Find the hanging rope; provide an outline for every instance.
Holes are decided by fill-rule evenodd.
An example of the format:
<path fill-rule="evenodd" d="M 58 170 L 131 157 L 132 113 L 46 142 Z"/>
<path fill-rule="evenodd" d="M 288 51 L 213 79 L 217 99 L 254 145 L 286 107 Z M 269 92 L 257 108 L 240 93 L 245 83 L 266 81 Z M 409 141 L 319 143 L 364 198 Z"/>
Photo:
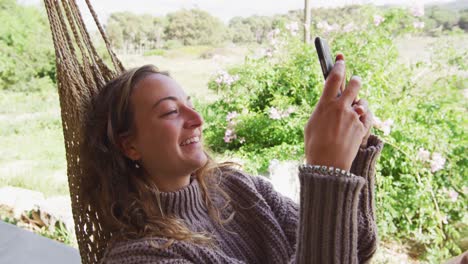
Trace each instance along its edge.
<path fill-rule="evenodd" d="M 91 100 L 106 83 L 124 70 L 122 64 L 113 51 L 106 35 L 89 0 L 85 0 L 89 10 L 97 26 L 111 60 L 113 68 L 109 68 L 98 53 L 92 41 L 75 0 L 44 0 L 50 25 L 55 51 L 58 88 L 65 145 L 67 166 L 67 171 L 75 229 L 81 257 L 84 264 L 93 263 L 98 263 L 101 258 L 111 234 L 100 225 L 97 213 L 88 207 L 84 208 L 80 191 L 82 175 L 87 175 L 83 162 L 84 159 L 80 159 L 80 145 L 83 140 L 83 125 L 87 107 Z"/>

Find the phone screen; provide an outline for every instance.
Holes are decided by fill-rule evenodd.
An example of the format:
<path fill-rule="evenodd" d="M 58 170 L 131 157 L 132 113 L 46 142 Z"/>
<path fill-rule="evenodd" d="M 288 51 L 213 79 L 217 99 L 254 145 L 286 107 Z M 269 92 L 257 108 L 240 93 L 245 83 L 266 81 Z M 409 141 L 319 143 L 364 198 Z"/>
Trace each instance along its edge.
<path fill-rule="evenodd" d="M 330 50 L 327 41 L 324 39 L 316 36 L 315 41 L 315 45 L 318 55 L 322 70 L 325 79 L 327 78 L 334 65 Z"/>

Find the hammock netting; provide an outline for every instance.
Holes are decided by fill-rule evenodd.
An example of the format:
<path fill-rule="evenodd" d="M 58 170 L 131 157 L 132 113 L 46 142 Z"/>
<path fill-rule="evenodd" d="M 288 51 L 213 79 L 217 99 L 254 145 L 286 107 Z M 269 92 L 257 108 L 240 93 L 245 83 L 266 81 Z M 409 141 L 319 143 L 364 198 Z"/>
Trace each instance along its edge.
<path fill-rule="evenodd" d="M 84 207 L 80 196 L 81 180 L 86 173 L 83 159 L 80 159 L 80 154 L 87 107 L 91 100 L 106 83 L 124 70 L 122 64 L 111 49 L 110 43 L 89 1 L 86 0 L 86 4 L 105 44 L 112 63 L 111 67 L 105 64 L 103 58 L 99 55 L 86 27 L 81 13 L 75 0 L 44 0 L 51 29 L 55 51 L 58 89 L 65 145 L 69 188 L 76 235 L 82 262 L 86 264 L 91 263 L 98 263 L 101 259 L 111 234 L 105 227 L 100 225 L 98 214 L 89 207 Z"/>

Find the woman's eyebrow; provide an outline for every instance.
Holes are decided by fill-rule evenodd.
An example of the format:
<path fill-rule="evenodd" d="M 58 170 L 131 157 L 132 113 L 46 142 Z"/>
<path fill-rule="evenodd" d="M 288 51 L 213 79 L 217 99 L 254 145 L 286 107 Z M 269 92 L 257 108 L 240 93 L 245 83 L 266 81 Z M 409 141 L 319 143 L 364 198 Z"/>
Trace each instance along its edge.
<path fill-rule="evenodd" d="M 157 101 L 152 107 L 152 109 L 156 108 L 160 103 L 166 100 L 178 101 L 178 98 L 173 96 L 167 96 L 169 97 L 165 97 Z M 191 100 L 191 97 L 189 96 L 188 95 L 186 100 L 189 101 Z"/>

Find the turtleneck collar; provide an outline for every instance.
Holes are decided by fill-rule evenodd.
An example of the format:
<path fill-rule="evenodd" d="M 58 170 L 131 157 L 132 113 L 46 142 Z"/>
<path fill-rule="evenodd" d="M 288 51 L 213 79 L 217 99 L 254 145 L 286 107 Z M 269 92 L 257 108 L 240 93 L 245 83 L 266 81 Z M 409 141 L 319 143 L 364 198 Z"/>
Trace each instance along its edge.
<path fill-rule="evenodd" d="M 160 192 L 161 201 L 161 205 L 163 210 L 166 214 L 173 215 L 179 218 L 187 220 L 200 220 L 205 219 L 207 214 L 207 210 L 202 196 L 202 192 L 200 188 L 198 180 L 195 178 L 191 178 L 190 184 L 179 190 L 172 192 Z"/>

